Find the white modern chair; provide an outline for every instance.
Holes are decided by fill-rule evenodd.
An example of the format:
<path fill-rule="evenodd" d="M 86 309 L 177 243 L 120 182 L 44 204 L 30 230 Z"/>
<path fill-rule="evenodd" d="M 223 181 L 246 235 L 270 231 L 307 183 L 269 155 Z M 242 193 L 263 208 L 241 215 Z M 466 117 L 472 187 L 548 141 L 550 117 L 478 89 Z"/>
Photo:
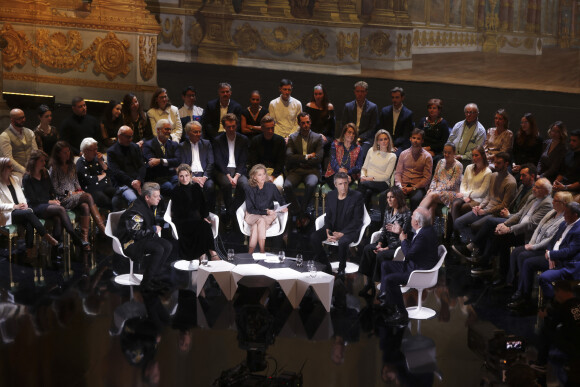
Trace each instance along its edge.
<path fill-rule="evenodd" d="M 371 219 L 366 207 L 364 207 L 363 220 L 363 224 L 360 231 L 358 240 L 352 243 L 348 246 L 355 247 L 359 245 L 366 229 L 371 223 Z M 358 272 L 358 265 L 354 263 L 347 262 L 347 267 L 344 272 L 348 274 L 351 273 Z M 325 214 L 323 214 L 317 218 L 315 222 L 315 229 L 318 230 L 324 226 Z M 331 263 L 332 271 L 337 271 L 340 262 L 336 261 Z M 321 243 L 331 246 L 338 246 L 338 242 L 330 242 L 324 241 Z"/>
<path fill-rule="evenodd" d="M 404 255 L 401 249 L 401 247 L 399 247 L 395 250 L 395 254 L 393 258 L 393 261 L 404 261 Z M 374 232 L 371 236 L 371 239 L 370 244 L 375 243 L 379 241 L 381 233 L 380 229 L 379 231 Z"/>
<path fill-rule="evenodd" d="M 133 269 L 133 261 L 124 253 L 122 245 L 118 238 L 115 235 L 119 221 L 121 216 L 125 212 L 124 211 L 113 212 L 109 213 L 105 230 L 105 234 L 112 239 L 113 247 L 114 252 L 128 259 L 130 263 L 130 274 L 117 275 L 114 279 L 115 282 L 121 285 L 139 285 L 142 279 L 143 275 L 139 274 L 134 274 Z"/>
<path fill-rule="evenodd" d="M 418 306 L 408 307 L 407 310 L 409 318 L 418 319 L 428 319 L 434 316 L 436 312 L 429 308 L 422 306 L 422 294 L 423 290 L 433 287 L 436 285 L 438 278 L 438 272 L 442 265 L 446 256 L 447 251 L 444 245 L 439 245 L 438 250 L 439 261 L 437 263 L 432 269 L 426 270 L 414 270 L 410 275 L 407 284 L 401 287 L 401 292 L 404 293 L 412 288 L 418 289 Z"/>
<path fill-rule="evenodd" d="M 280 235 L 285 231 L 286 224 L 288 219 L 288 211 L 284 212 L 279 212 L 277 215 L 277 219 L 272 223 L 271 227 L 267 229 L 266 233 L 266 237 L 272 237 Z M 249 225 L 244 221 L 246 209 L 246 205 L 244 201 L 241 206 L 236 210 L 236 216 L 240 230 L 243 234 L 249 237 L 251 233 L 251 229 Z M 279 203 L 275 201 L 274 204 L 275 208 L 279 207 Z"/>
<path fill-rule="evenodd" d="M 197 270 L 199 264 L 199 260 L 180 260 L 176 261 L 173 265 L 176 269 L 181 270 L 188 271 Z M 169 200 L 163 219 L 171 227 L 172 233 L 173 238 L 177 240 L 179 239 L 176 227 L 172 220 L 172 211 L 171 213 L 172 205 L 172 200 Z M 219 217 L 216 215 L 210 212 L 209 217 L 211 222 L 212 232 L 214 239 L 217 238 L 219 227 Z"/>

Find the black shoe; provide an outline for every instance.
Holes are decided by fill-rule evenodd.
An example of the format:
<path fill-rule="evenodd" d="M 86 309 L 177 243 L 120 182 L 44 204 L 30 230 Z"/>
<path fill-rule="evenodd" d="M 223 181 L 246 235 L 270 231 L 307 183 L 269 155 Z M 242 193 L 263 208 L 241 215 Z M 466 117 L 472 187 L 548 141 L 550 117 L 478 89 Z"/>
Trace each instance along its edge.
<path fill-rule="evenodd" d="M 511 302 L 506 306 L 511 309 L 520 309 L 524 308 L 527 304 L 528 303 L 528 299 L 527 298 L 522 296 L 522 297 Z"/>
<path fill-rule="evenodd" d="M 376 292 L 376 288 L 373 283 L 369 283 L 364 286 L 358 294 L 360 297 L 364 297 L 365 298 L 369 297 L 371 298 L 375 296 Z M 370 290 L 370 295 L 369 293 Z"/>
<path fill-rule="evenodd" d="M 409 319 L 406 309 L 402 309 L 402 311 L 400 308 L 396 307 L 391 315 L 385 318 L 385 322 L 388 324 L 397 325 L 403 325 L 408 323 Z"/>
<path fill-rule="evenodd" d="M 523 296 L 523 294 L 518 290 L 510 297 L 511 301 L 514 301 L 522 298 Z"/>
<path fill-rule="evenodd" d="M 471 274 L 474 276 L 493 275 L 493 267 L 489 264 L 485 265 L 482 265 L 482 266 L 471 269 Z"/>
<path fill-rule="evenodd" d="M 471 256 L 471 251 L 468 250 L 464 245 L 460 244 L 455 244 L 457 245 L 452 245 L 452 250 L 459 256 L 466 259 Z"/>

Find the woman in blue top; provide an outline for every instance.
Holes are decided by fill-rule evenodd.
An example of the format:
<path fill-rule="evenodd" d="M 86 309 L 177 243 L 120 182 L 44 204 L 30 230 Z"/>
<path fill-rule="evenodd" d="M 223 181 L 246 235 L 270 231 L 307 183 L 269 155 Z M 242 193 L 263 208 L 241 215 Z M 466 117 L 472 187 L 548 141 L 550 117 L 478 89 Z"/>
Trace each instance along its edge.
<path fill-rule="evenodd" d="M 265 250 L 266 231 L 273 223 L 277 217 L 274 207 L 274 201 L 276 201 L 281 205 L 285 204 L 284 199 L 274 184 L 268 181 L 266 167 L 262 164 L 256 164 L 250 171 L 249 186 L 245 189 L 246 199 L 246 213 L 244 219 L 251 229 L 249 244 L 249 253 L 253 253 L 257 244 L 259 244 L 260 252 L 264 254 Z M 287 212 L 287 207 L 280 211 Z"/>

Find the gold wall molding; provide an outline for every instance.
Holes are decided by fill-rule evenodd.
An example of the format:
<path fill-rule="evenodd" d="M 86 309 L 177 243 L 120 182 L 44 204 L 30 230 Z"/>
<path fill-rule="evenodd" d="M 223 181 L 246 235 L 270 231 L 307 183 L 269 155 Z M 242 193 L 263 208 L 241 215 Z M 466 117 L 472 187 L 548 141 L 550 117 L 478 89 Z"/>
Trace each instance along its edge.
<path fill-rule="evenodd" d="M 377 56 L 381 56 L 386 55 L 389 51 L 392 44 L 390 40 L 390 34 L 381 31 L 377 31 L 362 39 L 361 42 L 361 49 L 367 49 L 373 54 Z"/>
<path fill-rule="evenodd" d="M 8 72 L 4 72 L 2 77 L 6 80 L 20 81 L 36 83 L 43 83 L 63 85 L 69 86 L 88 87 L 121 90 L 129 90 L 150 92 L 154 92 L 157 88 L 157 86 L 153 86 L 130 83 L 100 81 L 87 79 L 71 78 L 55 76 L 49 76 L 34 74 Z"/>
<path fill-rule="evenodd" d="M 183 45 L 183 23 L 180 17 L 175 17 L 172 19 L 167 16 L 162 23 L 162 29 L 159 34 L 162 42 L 167 43 L 171 43 L 174 47 L 178 48 Z"/>
<path fill-rule="evenodd" d="M 523 46 L 525 48 L 529 50 L 535 48 L 535 39 L 528 37 L 522 39 L 515 37 L 510 39 L 505 36 L 498 36 L 497 39 L 498 46 L 501 48 L 505 47 L 507 45 L 513 48 L 518 48 Z"/>
<path fill-rule="evenodd" d="M 314 29 L 303 37 L 304 55 L 313 59 L 314 60 L 326 56 L 326 49 L 328 48 L 329 44 L 326 39 L 326 35 L 321 33 L 318 29 Z"/>
<path fill-rule="evenodd" d="M 203 38 L 203 26 L 197 21 L 193 22 L 192 21 L 190 28 L 188 32 L 190 40 L 192 44 L 192 45 L 197 46 L 200 44 Z"/>
<path fill-rule="evenodd" d="M 359 46 L 359 36 L 356 32 L 352 34 L 348 33 L 339 32 L 337 39 L 337 55 L 338 59 L 342 60 L 345 56 L 350 55 L 353 60 L 356 60 L 358 56 Z"/>
<path fill-rule="evenodd" d="M 37 67 L 41 65 L 49 69 L 86 72 L 89 64 L 94 63 L 93 69 L 97 74 L 104 73 L 110 81 L 119 75 L 127 75 L 131 69 L 129 65 L 133 60 L 133 56 L 129 52 L 129 41 L 118 39 L 114 32 L 108 32 L 105 38 L 97 37 L 88 47 L 83 49 L 83 41 L 79 31 L 57 32 L 51 32 L 45 29 L 39 29 L 35 31 L 33 39 L 29 39 L 24 32 L 15 30 L 10 23 L 5 23 L 0 33 L 9 43 L 8 47 L 3 56 L 3 65 L 6 70 L 11 70 L 15 65 L 24 66 L 29 59 L 32 66 Z"/>
<path fill-rule="evenodd" d="M 158 33 L 160 29 L 155 17 L 147 10 L 145 0 L 101 0 L 93 2 L 89 10 L 83 9 L 81 1 L 59 0 L 11 0 L 3 2 L 0 8 L 0 21 L 58 27 L 66 27 L 80 29 L 112 30 L 116 31 Z"/>
<path fill-rule="evenodd" d="M 399 58 L 403 52 L 407 57 L 411 56 L 412 37 L 410 33 L 404 34 L 404 35 L 400 33 L 397 36 L 397 47 L 396 54 Z"/>
<path fill-rule="evenodd" d="M 265 48 L 277 54 L 286 55 L 297 50 L 302 44 L 302 40 L 300 32 L 293 32 L 289 37 L 288 31 L 285 27 L 281 26 L 274 29 L 265 28 L 260 35 L 260 41 Z"/>
<path fill-rule="evenodd" d="M 143 80 L 146 81 L 150 80 L 155 72 L 155 68 L 157 57 L 157 41 L 156 37 L 152 36 L 139 36 L 139 62 L 140 74 Z"/>
<path fill-rule="evenodd" d="M 258 46 L 261 42 L 261 37 L 257 30 L 251 27 L 247 22 L 243 26 L 237 27 L 233 37 L 233 41 L 237 44 L 239 49 L 245 54 L 256 51 Z"/>
<path fill-rule="evenodd" d="M 412 44 L 416 47 L 437 47 L 460 46 L 473 46 L 479 44 L 478 34 L 461 32 L 424 30 L 415 30 L 413 34 Z"/>

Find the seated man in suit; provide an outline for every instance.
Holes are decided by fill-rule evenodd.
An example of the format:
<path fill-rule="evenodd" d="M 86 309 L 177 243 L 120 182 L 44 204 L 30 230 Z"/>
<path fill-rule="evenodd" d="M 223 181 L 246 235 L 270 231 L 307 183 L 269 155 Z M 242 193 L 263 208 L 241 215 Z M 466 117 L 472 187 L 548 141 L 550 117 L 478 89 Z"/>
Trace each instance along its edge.
<path fill-rule="evenodd" d="M 202 125 L 197 121 L 190 121 L 185 126 L 185 130 L 186 138 L 182 144 L 180 144 L 181 150 L 181 162 L 191 166 L 192 174 L 192 181 L 198 184 L 203 189 L 204 195 L 210 211 L 215 211 L 214 183 L 212 179 L 214 166 L 214 155 L 212 146 L 209 140 L 202 139 Z"/>
<path fill-rule="evenodd" d="M 479 275 L 494 272 L 491 263 L 491 258 L 498 253 L 500 254 L 500 273 L 499 277 L 495 282 L 498 284 L 504 283 L 509 267 L 510 247 L 523 245 L 525 241 L 530 239 L 535 229 L 543 218 L 552 208 L 551 183 L 546 178 L 541 178 L 532 186 L 533 194 L 527 201 L 520 211 L 512 215 L 506 220 L 499 223 L 493 228 L 494 219 L 491 219 L 489 223 L 492 227 L 482 227 L 475 238 L 474 242 L 483 252 L 481 256 L 475 260 L 479 266 L 472 269 L 472 274 Z"/>
<path fill-rule="evenodd" d="M 580 222 L 578 222 L 580 215 L 580 205 L 576 202 L 571 202 L 567 204 L 564 214 L 564 219 L 557 232 L 551 240 L 546 251 L 545 256 L 549 264 L 549 269 L 541 274 L 539 280 L 545 299 L 549 300 L 554 297 L 554 292 L 552 283 L 559 280 L 572 280 L 576 281 L 580 280 Z"/>
<path fill-rule="evenodd" d="M 172 123 L 166 119 L 159 119 L 156 124 L 157 137 L 145 142 L 143 146 L 143 155 L 147 163 L 147 168 L 146 177 L 147 181 L 157 182 L 161 187 L 161 193 L 166 198 L 171 198 L 171 192 L 176 185 L 178 181 L 175 169 L 181 162 L 181 149 L 177 143 L 171 140 Z"/>
<path fill-rule="evenodd" d="M 373 143 L 378 119 L 378 108 L 376 104 L 366 99 L 368 92 L 368 84 L 362 80 L 354 84 L 355 100 L 346 103 L 343 110 L 342 121 L 342 126 L 352 122 L 357 126 L 359 135 L 358 142 L 361 147 L 361 153 L 359 157 L 365 158 L 368 151 L 371 147 Z"/>
<path fill-rule="evenodd" d="M 428 270 L 433 268 L 437 263 L 439 259 L 438 254 L 438 241 L 435 229 L 432 225 L 431 212 L 423 207 L 418 207 L 413 213 L 411 221 L 411 225 L 414 230 L 414 236 L 409 240 L 407 234 L 400 229 L 400 225 L 396 224 L 396 232 L 400 232 L 401 248 L 405 257 L 405 261 L 384 261 L 381 266 L 381 292 L 378 297 L 382 305 L 391 313 L 386 322 L 403 322 L 409 319 L 404 303 L 401 291 L 399 286 L 406 284 L 412 271 L 417 270 Z"/>
<path fill-rule="evenodd" d="M 252 138 L 250 145 L 249 156 L 249 166 L 250 168 L 257 164 L 264 164 L 267 169 L 269 181 L 275 184 L 279 191 L 282 191 L 284 182 L 283 172 L 285 159 L 286 145 L 284 138 L 274 133 L 275 119 L 267 114 L 261 120 L 261 125 L 262 133 Z"/>
<path fill-rule="evenodd" d="M 247 137 L 237 132 L 238 122 L 238 118 L 233 113 L 228 113 L 222 119 L 222 124 L 226 131 L 216 138 L 213 145 L 214 153 L 215 179 L 222 192 L 224 202 L 225 202 L 227 213 L 226 223 L 230 226 L 230 220 L 239 206 L 244 201 L 245 195 L 245 189 L 248 184 L 247 174 L 248 144 Z M 235 201 L 232 197 L 232 192 L 235 188 Z"/>
<path fill-rule="evenodd" d="M 338 242 L 338 254 L 339 266 L 337 275 L 345 275 L 346 261 L 349 250 L 350 243 L 358 240 L 363 222 L 364 212 L 364 201 L 360 192 L 349 189 L 349 179 L 348 174 L 341 172 L 337 172 L 334 176 L 334 182 L 336 189 L 328 193 L 327 197 L 326 212 L 324 220 L 324 226 L 311 235 L 311 241 L 314 252 L 315 259 L 325 264 L 327 273 L 331 273 L 331 267 L 322 245 L 323 241 Z"/>
<path fill-rule="evenodd" d="M 141 149 L 138 145 L 132 142 L 133 134 L 133 130 L 128 126 L 123 126 L 118 130 L 117 141 L 107 151 L 107 162 L 112 179 L 113 184 L 117 189 L 116 197 L 113 200 L 114 208 L 117 208 L 116 204 L 119 196 L 122 196 L 130 205 L 141 193 L 141 188 L 145 178 L 146 170 L 146 166 Z"/>
<path fill-rule="evenodd" d="M 478 106 L 474 103 L 469 103 L 464 108 L 465 120 L 460 121 L 455 124 L 449 136 L 448 141 L 456 146 L 456 159 L 462 163 L 465 169 L 471 162 L 472 150 L 485 143 L 486 137 L 486 131 L 482 124 L 478 122 L 478 117 L 479 113 Z"/>
<path fill-rule="evenodd" d="M 209 101 L 203 113 L 202 119 L 203 135 L 204 138 L 213 142 L 217 135 L 225 131 L 222 122 L 223 117 L 227 114 L 234 114 L 237 118 L 238 125 L 236 130 L 240 131 L 239 122 L 242 111 L 242 105 L 231 99 L 232 89 L 230 83 L 218 83 L 218 98 Z"/>
<path fill-rule="evenodd" d="M 393 141 L 393 152 L 395 152 L 398 157 L 402 151 L 403 151 L 411 146 L 410 139 L 412 130 L 414 129 L 414 124 L 412 116 L 413 112 L 404 106 L 403 102 L 405 98 L 405 94 L 403 89 L 399 87 L 396 87 L 391 90 L 392 105 L 386 106 L 381 110 L 380 117 L 379 129 L 385 129 L 391 134 Z"/>
<path fill-rule="evenodd" d="M 145 295 L 158 292 L 166 286 L 158 279 L 163 272 L 164 266 L 172 250 L 172 243 L 158 236 L 161 230 L 160 226 L 156 224 L 154 211 L 161 198 L 159 184 L 148 182 L 143 185 L 142 193 L 121 216 L 117 229 L 116 234 L 123 247 L 124 252 L 134 261 L 143 263 L 145 267 L 143 278 L 140 284 L 140 288 Z"/>
<path fill-rule="evenodd" d="M 298 123 L 300 130 L 291 134 L 288 139 L 286 151 L 286 179 L 284 183 L 284 190 L 286 197 L 288 203 L 292 203 L 290 210 L 297 218 L 296 222 L 298 227 L 302 227 L 307 226 L 310 222 L 310 218 L 306 215 L 307 208 L 321 175 L 321 165 L 323 154 L 323 142 L 322 135 L 311 131 L 311 123 L 310 116 L 303 112 L 298 115 Z M 305 186 L 304 198 L 302 203 L 298 202 L 294 194 L 294 188 L 298 186 L 300 182 L 304 182 Z"/>

